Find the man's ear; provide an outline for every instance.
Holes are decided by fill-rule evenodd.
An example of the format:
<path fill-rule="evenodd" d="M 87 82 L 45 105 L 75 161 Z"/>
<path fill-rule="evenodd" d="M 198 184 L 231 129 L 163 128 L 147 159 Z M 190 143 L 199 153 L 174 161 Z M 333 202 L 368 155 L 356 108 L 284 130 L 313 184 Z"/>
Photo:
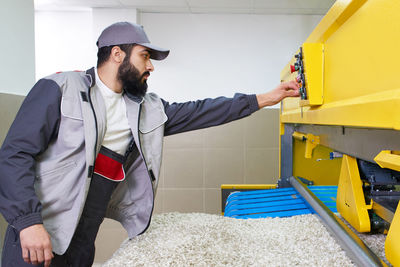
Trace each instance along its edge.
<path fill-rule="evenodd" d="M 123 61 L 125 56 L 126 56 L 125 52 L 121 50 L 119 46 L 114 46 L 111 50 L 110 59 L 117 63 L 122 63 Z"/>

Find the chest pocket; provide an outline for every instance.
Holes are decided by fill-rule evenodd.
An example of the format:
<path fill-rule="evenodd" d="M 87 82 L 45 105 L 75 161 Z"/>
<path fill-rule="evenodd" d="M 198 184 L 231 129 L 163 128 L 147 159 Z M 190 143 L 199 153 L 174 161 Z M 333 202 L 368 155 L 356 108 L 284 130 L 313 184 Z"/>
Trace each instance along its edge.
<path fill-rule="evenodd" d="M 153 103 L 150 105 L 143 104 L 141 114 L 141 118 L 139 124 L 139 130 L 141 134 L 147 134 L 164 125 L 168 118 L 165 113 L 161 101 L 159 104 Z"/>
<path fill-rule="evenodd" d="M 155 173 L 158 173 L 161 162 L 161 157 L 162 153 L 164 130 L 164 125 L 168 118 L 164 111 L 163 105 L 159 99 L 158 102 L 144 102 L 142 107 L 141 116 L 139 124 L 139 131 L 141 146 L 147 165 L 149 169 L 154 169 Z"/>
<path fill-rule="evenodd" d="M 78 99 L 75 97 L 67 95 L 62 96 L 61 105 L 61 113 L 64 117 L 75 120 L 79 120 L 81 121 L 83 120 L 81 107 L 80 103 L 80 99 Z"/>
<path fill-rule="evenodd" d="M 76 97 L 64 95 L 61 100 L 61 121 L 59 131 L 59 135 L 60 145 L 65 146 L 59 149 L 59 151 L 72 149 L 76 149 L 82 145 L 84 141 L 84 124 L 80 100 Z"/>

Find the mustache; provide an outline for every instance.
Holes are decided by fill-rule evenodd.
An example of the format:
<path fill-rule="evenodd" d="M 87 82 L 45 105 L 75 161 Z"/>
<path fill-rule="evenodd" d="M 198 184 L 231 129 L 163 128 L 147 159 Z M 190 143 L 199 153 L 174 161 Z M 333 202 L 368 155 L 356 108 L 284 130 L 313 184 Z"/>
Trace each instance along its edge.
<path fill-rule="evenodd" d="M 141 78 L 145 77 L 146 76 L 150 76 L 150 72 L 148 71 L 144 72 L 141 76 Z"/>

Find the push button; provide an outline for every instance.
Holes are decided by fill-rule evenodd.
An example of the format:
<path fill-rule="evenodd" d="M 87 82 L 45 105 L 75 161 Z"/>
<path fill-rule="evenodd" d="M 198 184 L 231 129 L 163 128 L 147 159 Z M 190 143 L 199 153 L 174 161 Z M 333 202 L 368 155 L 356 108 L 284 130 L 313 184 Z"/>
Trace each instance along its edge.
<path fill-rule="evenodd" d="M 290 65 L 290 67 L 291 73 L 295 72 L 299 70 L 299 66 L 296 64 L 292 65 Z"/>

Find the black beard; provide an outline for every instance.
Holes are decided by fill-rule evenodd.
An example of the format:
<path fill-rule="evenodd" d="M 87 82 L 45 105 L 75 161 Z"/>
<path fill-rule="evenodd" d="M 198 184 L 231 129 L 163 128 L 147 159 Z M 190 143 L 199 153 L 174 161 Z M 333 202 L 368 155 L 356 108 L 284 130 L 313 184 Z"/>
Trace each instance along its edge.
<path fill-rule="evenodd" d="M 138 70 L 134 65 L 129 62 L 129 58 L 128 56 L 128 60 L 124 59 L 123 63 L 120 66 L 118 70 L 118 79 L 122 82 L 123 88 L 125 91 L 133 95 L 138 97 L 142 97 L 146 94 L 148 85 L 147 86 L 147 81 L 143 77 L 150 74 L 148 71 L 144 72 L 141 76 Z M 143 78 L 143 82 L 142 81 Z"/>

